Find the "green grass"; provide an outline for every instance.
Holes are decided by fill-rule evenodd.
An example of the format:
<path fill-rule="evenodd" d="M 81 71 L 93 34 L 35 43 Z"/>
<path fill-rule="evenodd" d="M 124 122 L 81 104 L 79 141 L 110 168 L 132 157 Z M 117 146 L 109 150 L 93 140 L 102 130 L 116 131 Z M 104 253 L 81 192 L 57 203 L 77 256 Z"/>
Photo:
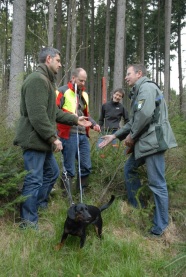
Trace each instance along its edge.
<path fill-rule="evenodd" d="M 151 227 L 153 211 L 153 198 L 146 185 L 147 181 L 144 167 L 140 172 L 144 184 L 142 193 L 146 200 L 147 209 L 135 209 L 129 206 L 126 201 L 126 193 L 124 188 L 123 171 L 124 162 L 127 158 L 124 154 L 122 143 L 118 149 L 108 147 L 98 152 L 94 149 L 96 138 L 91 134 L 90 142 L 92 147 L 91 152 L 93 170 L 90 178 L 91 190 L 83 198 L 84 203 L 98 206 L 110 199 L 111 193 L 117 197 L 108 210 L 102 212 L 103 222 L 103 238 L 99 240 L 92 225 L 87 227 L 87 238 L 84 248 L 79 249 L 79 237 L 68 236 L 64 246 L 60 251 L 55 251 L 55 246 L 60 242 L 67 211 L 69 207 L 69 201 L 61 197 L 61 189 L 57 183 L 55 193 L 51 196 L 48 210 L 39 214 L 39 231 L 29 230 L 19 230 L 19 204 L 15 204 L 15 211 L 5 209 L 5 215 L 0 217 L 0 277 L 94 277 L 186 277 L 186 207 L 185 203 L 186 195 L 186 170 L 185 165 L 186 159 L 185 136 L 184 132 L 179 132 L 179 120 L 174 123 L 178 132 L 179 147 L 166 153 L 166 174 L 170 200 L 170 223 L 168 229 L 161 239 L 155 239 L 147 237 L 147 230 Z M 10 134 L 3 133 L 0 141 L 1 151 L 7 151 L 12 143 Z M 21 173 L 22 156 L 16 160 L 9 163 L 7 172 L 3 164 L 2 168 L 8 174 L 18 167 Z M 0 204 L 8 204 L 1 195 Z M 61 165 L 59 152 L 56 156 L 60 167 Z M 181 122 L 182 131 L 186 130 L 185 123 Z M 76 203 L 80 197 L 73 195 L 73 199 Z M 17 185 L 19 189 L 22 181 L 21 177 Z M 2 179 L 2 185 L 6 188 L 6 182 Z M 10 174 L 13 179 L 15 174 Z"/>
<path fill-rule="evenodd" d="M 40 214 L 39 227 L 39 231 L 29 230 L 19 230 L 18 223 L 14 223 L 11 219 L 1 224 L 0 241 L 0 276 L 6 277 L 13 276 L 47 276 L 54 277 L 60 276 L 69 277 L 73 276 L 98 277 L 112 277 L 124 276 L 128 277 L 161 276 L 172 276 L 170 270 L 165 267 L 178 252 L 174 243 L 178 241 L 173 230 L 169 230 L 169 238 L 164 237 L 159 240 L 148 238 L 140 227 L 140 212 L 128 206 L 127 203 L 118 198 L 114 201 L 110 208 L 102 213 L 103 221 L 103 237 L 100 241 L 97 237 L 93 226 L 88 226 L 87 231 L 87 239 L 84 248 L 79 249 L 79 238 L 71 236 L 68 237 L 63 248 L 57 252 L 54 247 L 60 240 L 67 211 L 69 204 L 67 199 L 62 199 L 60 189 L 57 185 L 55 193 L 51 198 L 48 210 Z M 85 197 L 88 197 L 91 204 L 91 193 Z M 17 212 L 15 216 L 20 216 Z M 174 242 L 169 242 L 171 238 Z M 130 222 L 130 224 L 125 223 Z"/>

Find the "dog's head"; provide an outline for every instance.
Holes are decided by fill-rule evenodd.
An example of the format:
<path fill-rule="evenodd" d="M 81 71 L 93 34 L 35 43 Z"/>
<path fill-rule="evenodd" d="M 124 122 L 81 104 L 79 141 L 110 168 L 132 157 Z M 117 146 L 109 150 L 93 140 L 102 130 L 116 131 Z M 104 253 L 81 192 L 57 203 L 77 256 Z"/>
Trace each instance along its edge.
<path fill-rule="evenodd" d="M 88 209 L 87 205 L 82 203 L 77 203 L 79 204 L 74 204 L 69 208 L 68 213 L 68 217 L 73 220 L 78 221 L 85 222 L 89 222 L 91 218 L 91 216 L 88 210 Z"/>

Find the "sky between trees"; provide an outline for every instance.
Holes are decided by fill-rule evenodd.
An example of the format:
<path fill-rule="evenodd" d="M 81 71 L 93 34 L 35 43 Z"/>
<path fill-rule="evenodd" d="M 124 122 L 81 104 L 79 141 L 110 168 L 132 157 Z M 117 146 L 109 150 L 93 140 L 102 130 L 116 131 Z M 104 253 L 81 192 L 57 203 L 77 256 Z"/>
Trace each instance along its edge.
<path fill-rule="evenodd" d="M 173 61 L 170 61 L 171 68 L 172 68 L 170 80 L 170 87 L 177 91 L 178 93 L 179 89 L 178 71 L 178 63 L 177 58 Z M 184 27 L 182 31 L 182 34 L 181 38 L 182 42 L 182 60 L 183 76 L 184 76 L 183 83 L 183 88 L 186 84 L 186 27 Z M 172 53 L 176 55 L 176 57 L 177 57 L 177 53 L 178 52 L 174 51 Z"/>

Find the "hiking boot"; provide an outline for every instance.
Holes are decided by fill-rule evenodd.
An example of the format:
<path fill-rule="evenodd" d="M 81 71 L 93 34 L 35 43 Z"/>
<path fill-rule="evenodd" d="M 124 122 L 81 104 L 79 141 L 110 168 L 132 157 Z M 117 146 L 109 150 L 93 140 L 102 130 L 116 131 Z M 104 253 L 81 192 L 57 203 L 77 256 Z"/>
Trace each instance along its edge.
<path fill-rule="evenodd" d="M 163 232 L 160 234 L 155 233 L 151 230 L 149 230 L 147 234 L 144 236 L 150 239 L 162 239 L 162 236 L 164 232 Z"/>
<path fill-rule="evenodd" d="M 20 230 L 32 229 L 37 231 L 39 228 L 38 229 L 38 224 L 33 222 L 26 221 L 22 221 L 19 225 Z"/>

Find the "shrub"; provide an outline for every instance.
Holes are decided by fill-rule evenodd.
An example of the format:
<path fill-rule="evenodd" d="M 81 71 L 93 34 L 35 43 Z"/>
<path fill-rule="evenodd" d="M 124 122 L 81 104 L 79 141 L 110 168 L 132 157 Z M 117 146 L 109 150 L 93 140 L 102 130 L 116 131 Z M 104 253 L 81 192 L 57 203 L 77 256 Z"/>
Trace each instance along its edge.
<path fill-rule="evenodd" d="M 21 159 L 20 156 L 20 151 L 18 152 L 16 148 L 11 148 L 7 150 L 1 149 L 0 152 L 0 216 L 5 215 L 3 214 L 7 211 L 14 211 L 15 207 L 15 204 L 20 203 L 23 199 L 23 197 L 19 196 L 22 185 L 23 180 L 24 176 L 28 173 L 25 172 L 20 164 Z"/>

